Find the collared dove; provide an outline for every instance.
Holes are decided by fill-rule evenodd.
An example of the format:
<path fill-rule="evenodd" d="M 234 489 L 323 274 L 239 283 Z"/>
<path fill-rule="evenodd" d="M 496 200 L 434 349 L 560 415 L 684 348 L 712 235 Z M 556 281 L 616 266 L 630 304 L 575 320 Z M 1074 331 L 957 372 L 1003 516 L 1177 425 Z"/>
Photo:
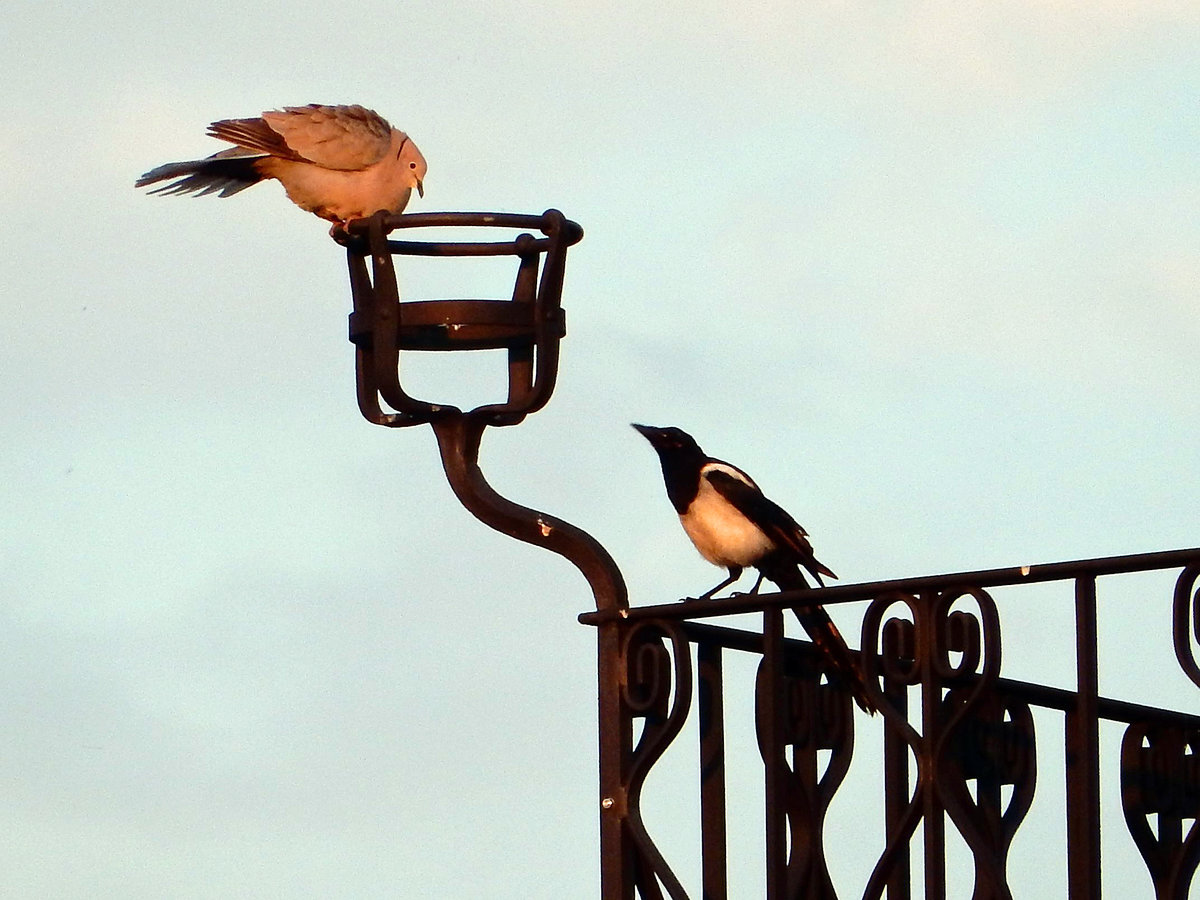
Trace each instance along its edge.
<path fill-rule="evenodd" d="M 294 204 L 336 224 L 371 215 L 380 209 L 399 214 L 407 205 L 413 186 L 422 197 L 427 163 L 411 139 L 373 111 L 357 105 L 335 106 L 312 104 L 264 112 L 259 118 L 221 120 L 210 124 L 207 134 L 236 145 L 203 159 L 165 164 L 142 175 L 135 184 L 139 187 L 175 179 L 149 193 L 230 196 L 267 178 L 277 178 Z"/>

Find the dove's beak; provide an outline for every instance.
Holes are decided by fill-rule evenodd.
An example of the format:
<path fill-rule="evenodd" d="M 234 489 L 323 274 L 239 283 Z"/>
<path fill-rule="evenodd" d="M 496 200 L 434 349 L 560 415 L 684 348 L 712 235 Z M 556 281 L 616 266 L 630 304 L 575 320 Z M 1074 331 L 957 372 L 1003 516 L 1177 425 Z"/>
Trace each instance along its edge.
<path fill-rule="evenodd" d="M 419 197 L 423 198 L 423 183 L 421 180 L 417 180 L 416 187 L 418 191 Z"/>

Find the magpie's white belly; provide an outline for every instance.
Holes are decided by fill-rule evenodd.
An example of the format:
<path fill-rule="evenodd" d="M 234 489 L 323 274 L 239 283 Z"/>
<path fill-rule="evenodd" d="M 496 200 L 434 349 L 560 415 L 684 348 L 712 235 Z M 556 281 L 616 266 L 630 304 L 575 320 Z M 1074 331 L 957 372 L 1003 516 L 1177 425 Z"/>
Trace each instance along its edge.
<path fill-rule="evenodd" d="M 700 554 L 711 563 L 724 567 L 736 566 L 745 567 L 752 565 L 776 546 L 764 533 L 717 492 L 703 477 L 698 495 L 680 519 L 684 529 Z"/>

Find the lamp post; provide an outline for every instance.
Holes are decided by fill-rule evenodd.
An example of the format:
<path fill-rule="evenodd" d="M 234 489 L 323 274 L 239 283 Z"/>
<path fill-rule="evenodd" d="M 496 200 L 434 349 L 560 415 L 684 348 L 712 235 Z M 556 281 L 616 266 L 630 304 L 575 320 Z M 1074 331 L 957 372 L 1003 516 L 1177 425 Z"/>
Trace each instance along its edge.
<path fill-rule="evenodd" d="M 565 318 L 561 303 L 567 249 L 583 238 L 582 228 L 551 208 L 539 216 L 495 213 L 432 213 L 393 215 L 383 212 L 350 223 L 334 237 L 346 248 L 353 302 L 348 336 L 355 347 L 358 407 L 367 421 L 390 428 L 429 424 L 436 435 L 444 470 L 457 499 L 479 520 L 504 534 L 563 555 L 583 573 L 593 593 L 597 611 L 615 613 L 628 608 L 627 591 L 618 567 L 603 546 L 586 532 L 552 515 L 520 505 L 498 494 L 487 482 L 477 462 L 484 429 L 515 425 L 547 403 L 555 387 L 561 338 L 565 335 Z M 632 880 L 624 861 L 629 858 L 625 830 L 625 768 L 629 739 L 621 723 L 619 624 L 613 621 L 599 628 L 600 797 L 602 898 L 612 900 L 631 896 Z M 506 397 L 470 410 L 413 396 L 401 382 L 405 354 L 420 351 L 462 351 L 505 348 L 508 355 Z M 516 275 L 510 299 L 438 299 L 401 302 L 393 259 L 410 256 L 460 258 L 510 256 L 516 258 Z M 430 228 L 466 230 L 478 228 L 521 230 L 511 241 L 440 241 L 391 239 L 393 232 Z"/>

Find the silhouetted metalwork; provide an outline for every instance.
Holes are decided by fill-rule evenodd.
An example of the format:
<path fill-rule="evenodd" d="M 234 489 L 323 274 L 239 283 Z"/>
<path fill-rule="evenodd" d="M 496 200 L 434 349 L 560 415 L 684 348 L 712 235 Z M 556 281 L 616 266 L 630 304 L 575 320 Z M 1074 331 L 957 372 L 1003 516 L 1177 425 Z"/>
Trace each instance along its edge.
<path fill-rule="evenodd" d="M 477 462 L 483 431 L 489 426 L 513 426 L 546 404 L 554 388 L 558 362 L 558 345 L 566 330 L 561 301 L 567 248 L 582 239 L 582 229 L 554 209 L 537 216 L 490 213 L 379 214 L 353 222 L 335 238 L 346 247 L 354 306 L 350 319 L 350 340 L 356 345 L 356 378 L 359 409 L 367 420 L 390 428 L 429 423 L 435 432 L 447 478 L 459 501 L 476 517 L 498 531 L 565 556 L 586 576 L 598 611 L 617 612 L 627 608 L 627 591 L 620 571 L 606 550 L 586 532 L 549 514 L 514 503 L 490 488 Z M 628 634 L 614 622 L 598 626 L 600 749 L 600 809 L 602 892 L 605 898 L 624 896 L 632 862 L 654 857 L 647 837 L 638 853 L 633 849 L 637 810 L 628 803 L 631 754 L 624 710 L 639 692 L 628 693 L 623 670 L 629 653 Z M 507 398 L 467 411 L 448 404 L 414 398 L 401 386 L 402 351 L 506 349 L 508 354 Z M 513 256 L 518 267 L 510 299 L 400 301 L 393 256 L 458 257 Z M 526 229 L 509 242 L 401 241 L 388 239 L 394 229 Z M 661 706 L 650 681 L 642 691 L 647 709 Z"/>
<path fill-rule="evenodd" d="M 921 829 L 923 897 L 938 900 L 947 896 L 947 821 L 970 851 L 974 874 L 973 900 L 1009 900 L 1008 851 L 1033 801 L 1039 771 L 1034 709 L 1062 713 L 1066 745 L 1063 777 L 1066 787 L 1067 878 L 1071 900 L 1100 899 L 1100 722 L 1125 724 L 1119 763 L 1123 814 L 1160 900 L 1185 900 L 1200 860 L 1200 716 L 1102 697 L 1098 691 L 1096 578 L 1124 573 L 1178 569 L 1171 624 L 1177 662 L 1200 689 L 1200 549 L 923 577 L 718 600 L 691 600 L 630 608 L 621 572 L 599 542 L 571 524 L 503 498 L 486 483 L 477 461 L 485 427 L 514 425 L 546 404 L 553 390 L 565 320 L 561 304 L 567 248 L 582 238 L 581 228 L 552 209 L 540 216 L 476 213 L 379 215 L 352 223 L 338 238 L 347 248 L 354 301 L 349 337 L 355 345 L 359 407 L 368 421 L 391 427 L 428 423 L 435 431 L 447 477 L 460 503 L 492 528 L 563 555 L 579 568 L 593 590 L 596 610 L 578 617 L 598 630 L 601 900 L 683 900 L 690 896 L 643 821 L 642 792 L 695 708 L 699 732 L 700 899 L 729 898 L 726 763 L 726 658 L 734 652 L 758 658 L 753 694 L 756 735 L 763 769 L 764 884 L 767 900 L 833 900 L 839 896 L 825 856 L 825 818 L 853 762 L 856 723 L 883 730 L 883 791 L 875 817 L 864 815 L 860 854 L 882 839 L 862 897 L 909 900 L 914 890 L 911 845 Z M 1001 612 L 989 591 L 995 587 L 1063 581 L 1074 587 L 1076 688 L 1069 690 L 1002 677 Z M 860 645 L 868 689 L 882 713 L 877 719 L 856 715 L 850 695 L 838 688 L 810 643 L 785 638 L 784 613 L 819 596 L 821 604 L 866 603 Z M 399 377 L 408 351 L 506 349 L 509 373 L 504 399 L 469 410 L 409 395 Z M 393 256 L 463 257 L 514 256 L 516 275 L 510 299 L 400 301 Z M 481 227 L 527 229 L 509 242 L 392 241 L 395 229 Z M 748 613 L 761 616 L 762 630 L 721 626 L 703 620 Z"/>
<path fill-rule="evenodd" d="M 350 318 L 350 339 L 358 348 L 356 369 L 360 411 L 370 422 L 393 427 L 437 422 L 462 416 L 486 425 L 513 425 L 544 406 L 553 390 L 557 374 L 559 341 L 566 332 L 561 300 L 567 248 L 582 239 L 582 229 L 554 209 L 539 216 L 492 213 L 435 213 L 404 215 L 377 214 L 370 219 L 356 220 L 340 238 L 347 248 L 354 308 Z M 465 413 L 454 406 L 412 397 L 400 381 L 401 356 L 404 351 L 472 350 L 505 348 L 508 353 L 507 398 Z M 514 256 L 518 263 L 511 299 L 443 299 L 400 302 L 393 255 L 443 257 Z M 510 241 L 442 242 L 388 239 L 394 230 L 429 228 L 480 229 L 538 229 L 545 235 L 539 239 L 526 230 Z M 385 412 L 381 404 L 387 404 L 395 412 Z"/>
<path fill-rule="evenodd" d="M 723 777 L 724 741 L 722 659 L 731 650 L 760 657 L 755 690 L 758 739 L 764 763 L 766 898 L 839 898 L 824 858 L 823 822 L 852 760 L 855 722 L 884 729 L 884 789 L 879 819 L 884 841 L 861 897 L 909 900 L 914 890 L 910 844 L 921 829 L 923 897 L 946 898 L 947 822 L 965 843 L 973 860 L 974 900 L 1009 900 L 1008 848 L 1032 804 L 1038 773 L 1034 709 L 1062 712 L 1066 739 L 1065 779 L 1069 897 L 1076 900 L 1100 898 L 1100 721 L 1126 725 L 1120 756 L 1122 808 L 1132 837 L 1145 860 L 1158 898 L 1186 900 L 1200 857 L 1200 716 L 1102 697 L 1097 692 L 1096 578 L 1103 575 L 1182 568 L 1175 591 L 1173 628 L 1178 665 L 1200 687 L 1195 654 L 1200 644 L 1200 549 L 1011 568 L 710 601 L 695 600 L 580 615 L 581 622 L 602 627 L 616 620 L 624 630 L 653 628 L 646 634 L 687 636 L 687 648 L 675 637 L 659 651 L 671 659 L 676 683 L 689 685 L 693 654 L 699 679 L 703 880 L 698 898 L 728 898 L 726 868 L 709 864 L 708 855 L 724 857 L 727 797 L 710 783 Z M 1001 614 L 990 589 L 1051 581 L 1074 584 L 1077 690 L 1068 690 L 1001 677 Z M 823 605 L 866 601 L 861 637 L 867 684 L 882 714 L 878 719 L 855 715 L 849 694 L 838 688 L 810 643 L 783 638 L 783 611 L 812 599 L 816 593 Z M 686 898 L 686 894 L 648 835 L 639 827 L 622 892 L 612 898 Z M 697 621 L 747 612 L 762 615 L 762 632 L 728 628 Z M 612 728 L 633 735 L 645 713 L 626 703 Z M 690 698 L 691 689 L 658 700 L 681 729 L 679 706 Z M 878 835 L 865 815 L 860 855 Z M 647 774 L 639 769 L 639 793 Z"/>
<path fill-rule="evenodd" d="M 460 502 L 481 521 L 504 533 L 563 555 L 579 567 L 593 589 L 598 610 L 626 606 L 626 590 L 619 570 L 605 549 L 588 534 L 553 516 L 511 502 L 491 489 L 478 466 L 479 446 L 486 426 L 513 426 L 546 405 L 557 377 L 558 345 L 566 330 L 561 300 L 567 248 L 582 239 L 582 229 L 555 209 L 538 216 L 495 213 L 440 213 L 393 215 L 381 212 L 368 219 L 354 221 L 338 238 L 347 248 L 354 310 L 350 317 L 350 339 L 356 346 L 356 381 L 360 411 L 370 422 L 394 428 L 429 423 L 435 431 L 447 477 Z M 401 351 L 507 349 L 508 357 L 507 398 L 465 412 L 453 405 L 411 397 L 400 382 Z M 431 300 L 401 302 L 393 260 L 393 255 L 439 257 L 514 256 L 517 268 L 511 299 Z M 441 228 L 538 229 L 545 237 L 536 238 L 525 230 L 510 241 L 475 242 L 395 241 L 387 237 L 395 229 Z"/>

